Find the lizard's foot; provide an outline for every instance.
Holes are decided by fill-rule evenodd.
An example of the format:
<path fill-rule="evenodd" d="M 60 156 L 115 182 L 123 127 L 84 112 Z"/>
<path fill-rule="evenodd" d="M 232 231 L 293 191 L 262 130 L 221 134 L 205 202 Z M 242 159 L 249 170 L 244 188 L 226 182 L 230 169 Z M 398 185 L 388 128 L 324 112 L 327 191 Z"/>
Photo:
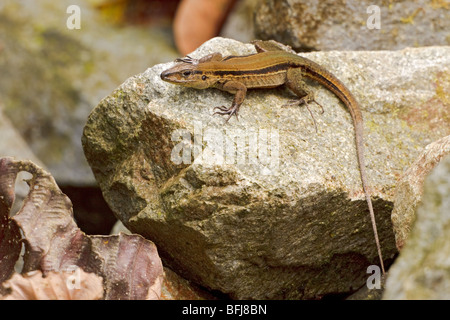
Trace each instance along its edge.
<path fill-rule="evenodd" d="M 287 104 L 283 105 L 283 107 L 291 107 L 296 106 L 305 105 L 305 106 L 309 112 L 312 118 L 316 133 L 318 132 L 317 125 L 316 121 L 312 112 L 309 106 L 308 102 L 315 102 L 321 109 L 321 114 L 325 113 L 324 112 L 324 110 L 322 106 L 316 101 L 315 101 L 313 97 L 306 96 L 299 99 L 290 100 Z"/>
<path fill-rule="evenodd" d="M 212 110 L 216 110 L 217 109 L 221 111 L 215 111 L 213 114 L 213 115 L 217 114 L 222 115 L 229 115 L 226 120 L 227 123 L 233 115 L 235 115 L 237 120 L 238 118 L 238 114 L 239 106 L 233 104 L 231 107 L 227 108 L 224 106 L 216 107 Z"/>
<path fill-rule="evenodd" d="M 289 100 L 288 103 L 283 105 L 283 107 L 290 107 L 303 105 L 308 105 L 309 102 L 313 102 L 318 105 L 321 109 L 321 114 L 325 113 L 324 112 L 323 106 L 319 104 L 314 98 L 314 97 L 308 95 L 303 97 L 302 98 Z"/>

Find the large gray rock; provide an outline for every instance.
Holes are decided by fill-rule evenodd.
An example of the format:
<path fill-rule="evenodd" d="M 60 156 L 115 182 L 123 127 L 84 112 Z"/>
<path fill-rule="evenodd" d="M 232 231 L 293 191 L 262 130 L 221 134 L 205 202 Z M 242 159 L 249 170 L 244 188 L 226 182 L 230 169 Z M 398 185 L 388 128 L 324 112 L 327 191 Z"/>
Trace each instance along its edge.
<path fill-rule="evenodd" d="M 415 220 L 417 208 L 421 203 L 423 195 L 424 180 L 428 176 L 430 172 L 441 160 L 445 156 L 450 153 L 450 136 L 446 136 L 426 146 L 423 152 L 413 164 L 405 172 L 398 182 L 394 203 L 394 208 L 391 215 L 397 247 L 400 251 L 405 244 Z"/>
<path fill-rule="evenodd" d="M 255 29 L 256 37 L 262 39 L 274 39 L 304 50 L 396 50 L 411 47 L 441 45 L 449 45 L 450 13 L 448 2 L 442 1 L 412 0 L 388 1 L 356 0 L 337 1 L 329 0 L 321 1 L 299 0 L 264 0 L 259 3 L 255 10 Z"/>
<path fill-rule="evenodd" d="M 386 283 L 386 289 L 382 299 L 450 299 L 450 189 L 450 156 L 445 156 L 425 180 L 423 195 L 420 206 L 417 208 L 415 220 L 407 241 L 398 258 L 389 273 Z"/>
<path fill-rule="evenodd" d="M 161 81 L 160 73 L 173 64 L 155 66 L 129 79 L 98 105 L 90 115 L 84 130 L 83 143 L 85 154 L 108 203 L 126 227 L 147 237 L 156 243 L 165 263 L 188 279 L 236 298 L 318 298 L 327 294 L 350 292 L 366 283 L 366 266 L 377 263 L 377 254 L 366 203 L 362 191 L 356 157 L 353 127 L 349 113 L 333 94 L 319 86 L 314 86 L 318 102 L 324 107 L 324 115 L 312 104 L 319 131 L 315 132 L 309 113 L 305 108 L 282 107 L 293 96 L 284 89 L 250 91 L 240 111 L 240 121 L 232 118 L 227 125 L 220 116 L 212 116 L 212 107 L 230 104 L 232 96 L 214 89 L 200 91 L 176 86 Z M 439 99 L 448 99 L 448 92 L 439 98 L 435 91 L 435 83 L 441 73 L 450 68 L 450 47 L 436 47 L 392 52 L 337 52 L 305 54 L 337 75 L 355 94 L 362 106 L 366 125 L 367 170 L 371 185 L 383 253 L 388 263 L 396 251 L 390 216 L 396 178 L 413 160 L 423 146 L 449 130 L 446 123 L 414 116 L 416 109 L 445 110 Z M 254 46 L 216 37 L 191 54 L 197 58 L 216 51 L 236 55 L 254 52 Z M 237 158 L 230 157 L 233 145 L 240 150 Z"/>
<path fill-rule="evenodd" d="M 0 7 L 0 98 L 4 106 L 4 112 L 35 154 L 51 172 L 60 185 L 91 185 L 96 183 L 83 154 L 80 141 L 84 124 L 93 107 L 128 77 L 156 63 L 172 60 L 176 54 L 167 37 L 157 31 L 132 27 L 115 27 L 107 23 L 87 0 L 72 1 L 68 0 L 52 1 L 48 0 L 32 1 L 1 0 Z M 69 29 L 66 24 L 67 20 L 72 21 L 73 11 L 66 12 L 73 4 L 80 8 L 80 29 Z"/>

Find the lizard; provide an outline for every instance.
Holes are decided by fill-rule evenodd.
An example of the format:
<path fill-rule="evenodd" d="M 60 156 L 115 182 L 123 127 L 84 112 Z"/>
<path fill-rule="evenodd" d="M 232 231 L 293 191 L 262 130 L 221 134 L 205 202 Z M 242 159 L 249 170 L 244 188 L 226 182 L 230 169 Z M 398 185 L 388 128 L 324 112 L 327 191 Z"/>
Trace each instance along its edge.
<path fill-rule="evenodd" d="M 310 102 L 315 101 L 314 94 L 307 86 L 303 79 L 305 78 L 313 80 L 324 86 L 338 97 L 348 109 L 352 117 L 355 133 L 356 150 L 361 180 L 363 189 L 368 207 L 382 272 L 385 276 L 385 270 L 372 202 L 368 184 L 364 152 L 363 119 L 361 110 L 358 102 L 349 89 L 334 75 L 325 68 L 309 59 L 302 57 L 287 49 L 284 45 L 274 41 L 262 41 L 258 40 L 253 42 L 257 53 L 240 56 L 227 56 L 223 57 L 221 53 L 212 53 L 199 59 L 188 57 L 175 59 L 176 65 L 162 72 L 160 76 L 162 80 L 174 84 L 197 89 L 216 88 L 234 94 L 234 98 L 230 107 L 221 106 L 214 108 L 214 114 L 227 115 L 226 123 L 233 115 L 238 116 L 238 111 L 246 96 L 247 89 L 263 88 L 273 88 L 284 85 L 298 97 L 296 101 L 291 101 L 289 105 L 306 105 Z"/>

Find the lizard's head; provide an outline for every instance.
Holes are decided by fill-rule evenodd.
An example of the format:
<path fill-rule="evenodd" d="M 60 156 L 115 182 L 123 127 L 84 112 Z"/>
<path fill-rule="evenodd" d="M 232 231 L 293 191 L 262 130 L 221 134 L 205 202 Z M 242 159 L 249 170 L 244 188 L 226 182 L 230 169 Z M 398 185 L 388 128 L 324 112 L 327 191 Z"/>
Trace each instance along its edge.
<path fill-rule="evenodd" d="M 162 72 L 160 76 L 162 80 L 170 83 L 198 89 L 204 89 L 209 87 L 213 85 L 215 81 L 214 81 L 203 71 L 199 67 L 199 61 L 189 57 L 180 59 L 175 60 L 175 62 L 180 62 L 173 67 Z"/>

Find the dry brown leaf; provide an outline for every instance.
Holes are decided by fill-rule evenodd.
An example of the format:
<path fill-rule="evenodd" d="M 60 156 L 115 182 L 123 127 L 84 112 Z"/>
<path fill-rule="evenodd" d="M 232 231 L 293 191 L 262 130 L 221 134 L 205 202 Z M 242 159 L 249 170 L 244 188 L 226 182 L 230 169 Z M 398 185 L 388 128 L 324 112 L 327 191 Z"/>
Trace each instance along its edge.
<path fill-rule="evenodd" d="M 72 270 L 77 267 L 81 268 L 87 272 L 92 272 L 102 277 L 105 290 L 104 299 L 136 299 L 159 298 L 161 291 L 161 284 L 163 276 L 162 264 L 154 244 L 139 235 L 88 236 L 78 228 L 73 218 L 72 205 L 68 197 L 61 192 L 53 178 L 49 173 L 29 161 L 15 161 L 9 158 L 2 160 L 0 169 L 9 174 L 8 180 L 14 181 L 18 172 L 23 171 L 30 172 L 33 176 L 28 182 L 30 190 L 21 209 L 13 219 L 23 232 L 26 251 L 24 257 L 24 272 L 35 270 L 41 270 L 45 276 L 52 272 Z M 14 192 L 14 183 L 0 183 L 3 187 L 0 194 L 9 199 Z M 3 181 L 3 175 L 0 170 L 0 181 Z"/>
<path fill-rule="evenodd" d="M 0 159 L 0 284 L 11 276 L 14 271 L 14 266 L 20 255 L 21 247 L 20 239 L 21 237 L 19 229 L 15 222 L 8 217 L 15 198 L 14 187 L 16 176 L 15 172 L 9 168 L 8 163 L 13 159 L 9 158 Z"/>
<path fill-rule="evenodd" d="M 91 236 L 92 248 L 98 254 L 98 258 L 102 261 L 102 273 L 108 280 L 105 285 L 105 299 L 109 300 L 128 299 L 159 299 L 161 292 L 161 285 L 164 275 L 161 261 L 159 258 L 156 247 L 153 243 L 138 235 L 131 235 L 120 233 L 118 235 L 108 236 Z"/>
<path fill-rule="evenodd" d="M 102 298 L 103 294 L 102 278 L 92 273 L 86 273 L 80 267 L 72 272 L 50 272 L 44 278 L 41 271 L 33 271 L 24 275 L 15 273 L 12 278 L 6 281 L 4 285 L 12 293 L 0 298 L 4 300 L 97 300 Z"/>

